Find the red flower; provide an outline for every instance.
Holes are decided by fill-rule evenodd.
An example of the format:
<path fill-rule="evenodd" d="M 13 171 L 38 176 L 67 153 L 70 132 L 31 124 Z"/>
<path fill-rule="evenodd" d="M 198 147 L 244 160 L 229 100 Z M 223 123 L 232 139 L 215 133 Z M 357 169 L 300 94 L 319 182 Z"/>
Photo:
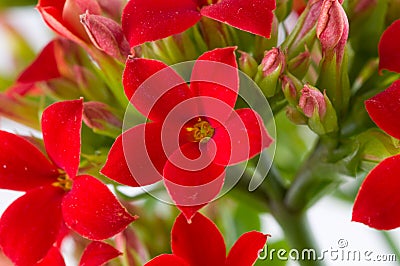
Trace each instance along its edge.
<path fill-rule="evenodd" d="M 217 3 L 209 5 L 200 0 L 195 1 L 191 0 L 175 0 L 171 1 L 155 0 L 136 0 L 134 1 L 129 1 L 123 11 L 122 20 L 122 27 L 131 47 L 136 46 L 148 41 L 153 41 L 167 37 L 184 31 L 194 25 L 204 16 L 227 24 L 245 31 L 269 38 L 271 30 L 273 15 L 272 11 L 275 9 L 276 3 L 272 0 L 222 0 Z"/>
<path fill-rule="evenodd" d="M 207 265 L 214 266 L 250 266 L 254 264 L 257 259 L 259 251 L 263 248 L 267 240 L 267 236 L 259 232 L 253 231 L 245 233 L 238 239 L 229 252 L 228 256 L 226 256 L 226 249 L 223 237 L 214 223 L 201 214 L 197 214 L 193 219 L 191 223 L 187 223 L 183 215 L 178 216 L 174 224 L 171 234 L 171 242 L 172 254 L 163 254 L 146 263 L 145 266 L 168 266 L 172 265 L 179 266 L 202 266 Z"/>
<path fill-rule="evenodd" d="M 382 230 L 388 230 L 400 227 L 400 155 L 396 155 L 388 158 L 379 163 L 367 176 L 361 186 L 354 204 L 353 211 L 352 220 L 363 223 L 371 227 Z M 366 101 L 365 105 L 368 112 L 373 121 L 384 131 L 395 138 L 400 139 L 400 126 L 399 122 L 400 112 L 400 80 L 396 80 L 389 88 Z M 400 31 L 400 20 L 396 20 L 383 34 L 379 44 L 379 51 L 380 59 L 379 68 L 399 72 L 400 74 L 400 38 L 398 38 Z"/>
<path fill-rule="evenodd" d="M 50 28 L 54 30 L 57 34 L 75 42 L 87 49 L 90 48 L 87 44 L 93 43 L 99 49 L 111 56 L 123 61 L 129 53 L 129 45 L 123 34 L 122 27 L 115 21 L 119 21 L 124 0 L 109 0 L 105 1 L 97 0 L 39 0 L 37 7 L 43 18 Z M 103 12 L 107 17 L 100 16 Z"/>
<path fill-rule="evenodd" d="M 189 219 L 203 206 L 216 197 L 224 181 L 225 167 L 248 159 L 259 153 L 272 142 L 259 115 L 249 108 L 233 110 L 238 94 L 238 74 L 234 48 L 230 47 L 207 52 L 198 58 L 194 66 L 189 87 L 183 79 L 171 68 L 159 61 L 139 58 L 128 59 L 123 78 L 125 92 L 131 102 L 144 116 L 149 118 L 152 122 L 141 124 L 130 129 L 117 138 L 110 151 L 106 164 L 100 172 L 123 185 L 142 186 L 154 183 L 163 179 L 171 198 Z"/>
<path fill-rule="evenodd" d="M 82 99 L 56 103 L 50 106 L 43 112 L 42 121 L 43 138 L 47 154 L 50 160 L 36 147 L 22 137 L 0 130 L 0 188 L 26 192 L 23 196 L 14 201 L 3 214 L 0 220 L 0 245 L 6 255 L 17 265 L 32 265 L 42 259 L 52 247 L 61 231 L 63 223 L 83 236 L 95 240 L 106 239 L 125 229 L 135 218 L 130 215 L 103 183 L 90 175 L 77 175 L 80 160 L 81 132 L 83 105 Z"/>

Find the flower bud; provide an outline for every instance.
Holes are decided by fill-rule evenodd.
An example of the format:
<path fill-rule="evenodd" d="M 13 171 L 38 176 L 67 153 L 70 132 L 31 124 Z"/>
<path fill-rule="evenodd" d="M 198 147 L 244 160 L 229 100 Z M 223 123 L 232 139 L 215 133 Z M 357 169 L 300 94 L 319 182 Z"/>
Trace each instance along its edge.
<path fill-rule="evenodd" d="M 38 117 L 39 109 L 39 104 L 36 102 L 28 99 L 17 94 L 11 95 L 4 93 L 0 93 L 0 116 L 5 117 L 35 129 L 40 130 L 40 122 Z"/>
<path fill-rule="evenodd" d="M 288 71 L 298 78 L 300 78 L 304 77 L 307 72 L 308 72 L 310 63 L 310 53 L 306 47 L 306 50 L 290 60 L 288 63 Z"/>
<path fill-rule="evenodd" d="M 288 58 L 291 58 L 297 55 L 304 50 L 304 46 L 312 47 L 315 41 L 315 25 L 319 17 L 323 0 L 310 0 L 307 4 L 306 8 L 301 15 L 297 22 L 295 27 L 289 36 L 284 41 L 281 46 L 287 49 Z"/>
<path fill-rule="evenodd" d="M 336 112 L 326 94 L 313 87 L 309 85 L 305 85 L 301 92 L 301 96 L 299 102 L 299 107 L 300 109 L 308 119 L 308 124 L 311 129 L 318 134 L 321 135 L 337 131 L 338 130 L 337 117 Z"/>
<path fill-rule="evenodd" d="M 114 114 L 109 106 L 103 103 L 99 102 L 84 102 L 83 120 L 88 127 L 93 129 L 93 131 L 98 133 L 112 137 L 116 137 L 121 133 L 122 123 L 121 119 Z"/>
<path fill-rule="evenodd" d="M 305 85 L 303 89 L 301 91 L 301 96 L 299 102 L 299 106 L 303 112 L 307 117 L 311 118 L 314 114 L 316 111 L 319 115 L 322 119 L 325 115 L 326 111 L 326 103 L 324 97 L 324 96 L 318 89 L 310 87 L 309 85 Z"/>
<path fill-rule="evenodd" d="M 284 53 L 278 48 L 273 48 L 265 53 L 265 55 L 261 63 L 258 67 L 258 71 L 255 78 L 255 81 L 260 87 L 266 97 L 271 97 L 275 95 L 277 86 L 278 80 L 280 76 L 283 72 L 286 64 L 286 59 Z"/>
<path fill-rule="evenodd" d="M 239 59 L 239 67 L 241 71 L 242 71 L 246 74 L 251 78 L 254 78 L 257 72 L 257 68 L 258 66 L 256 61 L 251 55 L 247 53 L 242 51 L 238 51 L 241 55 Z"/>
<path fill-rule="evenodd" d="M 343 8 L 338 0 L 324 0 L 321 11 L 318 21 L 316 30 L 318 39 L 320 40 L 322 47 L 323 56 L 327 57 L 328 59 L 332 59 L 335 54 L 337 62 L 341 62 L 344 52 L 345 45 L 347 41 L 349 30 L 349 25 L 346 14 Z"/>
<path fill-rule="evenodd" d="M 126 58 L 130 52 L 130 48 L 129 44 L 124 35 L 121 27 L 118 23 L 111 19 L 102 16 L 89 14 L 87 11 L 86 13 L 80 16 L 82 23 L 89 37 L 94 45 L 99 49 L 103 51 L 109 55 L 121 61 L 121 62 L 125 62 Z"/>
<path fill-rule="evenodd" d="M 298 102 L 298 99 L 300 92 L 303 87 L 303 83 L 296 78 L 296 77 L 289 73 L 286 73 L 281 77 L 282 89 L 286 99 L 292 106 L 296 106 Z"/>
<path fill-rule="evenodd" d="M 87 1 L 79 0 L 66 0 L 64 6 L 62 10 L 62 18 L 65 25 L 67 29 L 68 29 L 74 34 L 79 37 L 83 40 L 88 41 L 88 37 L 85 30 L 80 22 L 80 15 L 88 11 L 92 14 L 101 14 L 101 9 L 97 1 L 93 0 L 85 0 Z"/>

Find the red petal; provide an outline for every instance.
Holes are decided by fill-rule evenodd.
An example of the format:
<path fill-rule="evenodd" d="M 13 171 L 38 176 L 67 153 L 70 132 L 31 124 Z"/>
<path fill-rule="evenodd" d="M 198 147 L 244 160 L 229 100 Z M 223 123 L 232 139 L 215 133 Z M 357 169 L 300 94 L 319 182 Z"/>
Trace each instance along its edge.
<path fill-rule="evenodd" d="M 58 0 L 54 1 L 44 0 L 39 0 L 37 7 L 43 18 L 50 28 L 60 35 L 66 38 L 76 42 L 81 45 L 86 46 L 85 42 L 89 42 L 89 39 L 80 21 L 80 17 L 79 16 L 87 11 L 91 14 L 99 15 L 101 12 L 101 8 L 96 0 Z"/>
<path fill-rule="evenodd" d="M 73 187 L 66 195 L 62 203 L 63 216 L 66 224 L 81 235 L 92 240 L 102 240 L 111 237 L 125 229 L 137 217 L 132 217 L 103 183 L 91 176 L 84 175 L 82 176 L 77 176 L 73 183 Z"/>
<path fill-rule="evenodd" d="M 154 258 L 150 261 L 145 264 L 144 266 L 172 266 L 170 265 L 179 266 L 190 266 L 189 264 L 184 261 L 184 260 L 177 256 L 172 254 L 163 254 Z"/>
<path fill-rule="evenodd" d="M 198 22 L 201 17 L 196 5 L 192 0 L 169 1 L 159 0 L 136 0 L 134 1 L 129 1 L 123 11 L 122 18 L 122 27 L 131 47 L 136 46 L 148 41 L 152 41 L 164 38 L 184 31 Z"/>
<path fill-rule="evenodd" d="M 57 33 L 62 36 L 78 43 L 81 45 L 85 45 L 85 42 L 82 41 L 80 37 L 79 37 L 74 33 L 69 28 L 64 22 L 62 17 L 62 13 L 66 0 L 58 0 L 54 1 L 48 0 L 39 0 L 37 7 L 38 10 L 41 14 L 46 24 Z"/>
<path fill-rule="evenodd" d="M 216 197 L 220 191 L 224 182 L 225 172 L 225 167 L 212 163 L 206 152 L 199 152 L 198 143 L 187 143 L 169 157 L 164 169 L 164 182 L 172 199 L 185 215 L 189 221 L 198 210 Z"/>
<path fill-rule="evenodd" d="M 58 171 L 56 167 L 50 163 L 48 159 L 32 144 L 26 140 L 16 135 L 4 131 L 0 131 L 0 188 L 22 191 L 26 191 L 34 188 L 55 182 L 58 175 Z"/>
<path fill-rule="evenodd" d="M 400 227 L 400 177 L 400 154 L 386 159 L 379 164 L 368 174 L 360 188 L 353 207 L 352 221 L 360 222 L 379 230 L 388 230 Z"/>
<path fill-rule="evenodd" d="M 217 127 L 213 139 L 215 142 L 215 146 L 208 145 L 208 152 L 211 157 L 215 152 L 215 157 L 214 162 L 221 165 L 232 165 L 249 159 L 260 153 L 263 149 L 268 147 L 273 141 L 266 130 L 261 117 L 254 111 L 248 108 L 240 109 L 234 112 L 222 127 Z"/>
<path fill-rule="evenodd" d="M 65 266 L 65 262 L 58 248 L 54 247 L 52 247 L 46 256 L 43 260 L 36 264 L 36 266 Z"/>
<path fill-rule="evenodd" d="M 57 78 L 61 76 L 58 70 L 57 64 L 55 56 L 55 44 L 56 40 L 53 40 L 45 46 L 37 57 L 20 75 L 17 80 L 17 82 L 27 83 L 31 83 L 39 81 L 45 81 L 50 79 Z"/>
<path fill-rule="evenodd" d="M 32 190 L 15 201 L 9 206 L 3 214 L 0 221 L 0 244 L 5 255 L 9 257 L 16 265 L 33 265 L 38 261 L 45 257 L 51 247 L 56 240 L 62 220 L 61 209 L 61 202 L 64 192 L 58 188 L 48 186 Z"/>
<path fill-rule="evenodd" d="M 385 69 L 396 72 L 400 73 L 400 37 L 399 39 L 400 31 L 400 20 L 397 20 L 387 28 L 382 35 L 379 44 L 378 49 L 380 62 L 379 60 L 379 70 Z"/>
<path fill-rule="evenodd" d="M 162 180 L 162 171 L 167 160 L 161 142 L 161 130 L 162 124 L 154 123 L 148 123 L 139 125 L 125 132 L 117 138 L 111 149 L 105 166 L 102 168 L 101 173 L 110 178 L 122 184 L 135 187 L 148 185 Z"/>
<path fill-rule="evenodd" d="M 192 96 L 188 86 L 182 78 L 171 68 L 159 61 L 139 58 L 133 58 L 127 60 L 125 69 L 123 75 L 123 81 L 125 93 L 135 107 L 146 117 L 154 121 L 162 121 L 175 106 Z"/>
<path fill-rule="evenodd" d="M 275 9 L 276 5 L 274 0 L 255 0 L 251 1 L 245 0 L 222 0 L 221 2 L 208 6 L 203 7 L 201 10 L 201 15 L 208 17 L 227 24 L 242 30 L 268 38 L 270 37 L 273 18 L 273 10 Z"/>
<path fill-rule="evenodd" d="M 231 249 L 228 255 L 227 260 L 225 266 L 251 266 L 255 263 L 258 258 L 258 254 L 263 248 L 267 240 L 267 235 L 255 231 L 251 231 L 244 234 L 239 238 Z"/>
<path fill-rule="evenodd" d="M 398 99 L 400 99 L 400 80 L 397 80 L 388 88 L 384 91 L 376 95 L 370 99 L 365 102 L 365 105 L 369 115 L 374 122 L 382 129 L 387 133 L 392 136 L 396 138 L 400 139 L 400 126 L 399 122 L 400 110 L 400 105 Z"/>
<path fill-rule="evenodd" d="M 198 212 L 192 219 L 192 223 L 188 223 L 183 215 L 178 216 L 174 224 L 171 234 L 171 243 L 173 254 L 174 254 L 182 258 L 192 266 L 217 265 L 225 265 L 226 255 L 226 250 L 224 240 L 218 229 L 213 222 Z"/>
<path fill-rule="evenodd" d="M 80 261 L 79 265 L 82 266 L 96 266 L 103 265 L 109 261 L 121 255 L 122 253 L 110 245 L 103 242 L 95 241 L 96 242 L 91 242 L 85 249 Z"/>
<path fill-rule="evenodd" d="M 78 170 L 80 158 L 81 133 L 83 106 L 83 99 L 55 103 L 45 109 L 42 116 L 42 127 L 43 137 L 47 153 L 53 162 L 62 169 L 72 178 L 74 178 Z"/>
<path fill-rule="evenodd" d="M 239 88 L 239 82 L 235 51 L 236 47 L 230 47 L 226 48 L 219 48 L 205 53 L 199 57 L 194 66 L 191 78 L 191 84 L 190 86 L 195 96 L 200 96 L 209 97 L 221 101 L 221 104 L 226 104 L 232 108 L 235 106 Z M 213 115 L 218 114 L 218 110 L 221 105 L 205 102 L 207 98 L 203 99 L 199 98 L 201 102 L 202 113 Z M 226 118 L 227 119 L 232 111 L 233 110 L 228 110 L 228 111 L 218 115 Z"/>

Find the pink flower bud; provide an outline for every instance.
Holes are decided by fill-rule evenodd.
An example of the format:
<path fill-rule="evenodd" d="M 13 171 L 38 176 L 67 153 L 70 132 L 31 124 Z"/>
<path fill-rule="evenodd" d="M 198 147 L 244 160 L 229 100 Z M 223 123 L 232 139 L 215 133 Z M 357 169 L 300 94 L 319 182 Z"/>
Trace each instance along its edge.
<path fill-rule="evenodd" d="M 99 49 L 103 51 L 109 55 L 118 59 L 122 61 L 125 61 L 130 52 L 130 47 L 128 42 L 124 36 L 121 26 L 113 20 L 102 16 L 89 14 L 87 11 L 85 14 L 81 15 L 81 22 L 84 26 L 93 44 Z"/>
<path fill-rule="evenodd" d="M 319 18 L 318 17 L 317 30 L 317 36 L 321 43 L 322 47 L 323 54 L 328 57 L 333 57 L 334 53 L 336 55 L 337 62 L 341 62 L 343 56 L 345 45 L 347 41 L 349 30 L 349 25 L 346 14 L 343 8 L 338 0 L 324 0 Z"/>
<path fill-rule="evenodd" d="M 284 76 L 281 79 L 282 85 L 282 89 L 286 97 L 293 100 L 297 99 L 297 90 L 295 85 L 292 79 L 286 75 L 282 75 Z"/>
<path fill-rule="evenodd" d="M 115 115 L 111 111 L 109 106 L 103 103 L 99 102 L 85 102 L 84 104 L 83 119 L 86 125 L 93 129 L 105 130 L 108 128 L 122 128 L 122 121 Z"/>
<path fill-rule="evenodd" d="M 288 68 L 289 72 L 300 78 L 303 77 L 308 72 L 311 59 L 311 55 L 306 46 L 306 51 L 302 52 L 288 62 Z"/>
<path fill-rule="evenodd" d="M 77 36 L 84 40 L 88 40 L 87 36 L 83 27 L 80 23 L 80 15 L 88 11 L 92 14 L 101 14 L 101 9 L 97 1 L 93 0 L 66 0 L 64 6 L 62 10 L 62 16 L 63 22 L 67 29 L 68 29 Z"/>
<path fill-rule="evenodd" d="M 273 48 L 267 52 L 266 53 L 261 63 L 262 69 L 262 70 L 264 77 L 269 75 L 274 72 L 280 68 L 280 74 L 283 73 L 284 68 L 286 63 L 285 62 L 285 56 L 282 51 L 278 48 Z"/>
<path fill-rule="evenodd" d="M 305 36 L 315 25 L 317 21 L 320 14 L 321 8 L 323 1 L 324 0 L 309 0 L 307 6 L 308 12 L 304 21 L 304 24 L 297 38 L 296 42 L 297 42 Z"/>
<path fill-rule="evenodd" d="M 317 111 L 321 119 L 325 116 L 326 110 L 326 104 L 324 96 L 318 89 L 310 87 L 309 85 L 305 85 L 303 89 L 301 91 L 301 96 L 299 102 L 299 106 L 305 115 L 310 118 L 313 116 L 315 111 Z"/>

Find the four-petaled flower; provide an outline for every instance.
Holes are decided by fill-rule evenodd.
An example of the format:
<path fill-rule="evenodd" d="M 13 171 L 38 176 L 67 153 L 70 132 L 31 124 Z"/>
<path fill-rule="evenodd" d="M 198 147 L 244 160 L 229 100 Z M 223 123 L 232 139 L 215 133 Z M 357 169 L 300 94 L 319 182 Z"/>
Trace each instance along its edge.
<path fill-rule="evenodd" d="M 354 221 L 361 222 L 371 227 L 382 230 L 388 230 L 400 227 L 400 155 L 395 155 L 384 160 L 377 165 L 367 176 L 361 186 L 354 204 L 352 219 Z M 400 80 L 396 80 L 389 88 L 366 101 L 365 105 L 368 112 L 373 121 L 384 131 L 395 138 L 400 139 L 400 125 L 399 121 L 400 113 Z M 379 66 L 380 70 L 385 69 L 400 73 L 400 20 L 398 20 L 386 29 L 381 38 L 379 45 L 379 49 L 380 61 Z"/>
<path fill-rule="evenodd" d="M 202 266 L 207 265 L 214 266 L 249 266 L 254 265 L 259 253 L 263 248 L 267 240 L 268 236 L 256 231 L 247 232 L 240 237 L 233 246 L 226 257 L 226 249 L 223 237 L 214 223 L 199 213 L 193 218 L 192 223 L 188 224 L 184 217 L 181 213 L 177 218 L 174 224 L 171 234 L 171 242 L 172 254 L 161 254 L 144 265 L 147 266 Z"/>
<path fill-rule="evenodd" d="M 267 133 L 261 117 L 250 108 L 234 110 L 239 88 L 238 73 L 234 46 L 205 52 L 194 64 L 190 79 L 190 86 L 171 68 L 159 61 L 139 58 L 128 59 L 123 78 L 125 93 L 137 110 L 152 121 L 132 127 L 117 138 L 111 149 L 106 163 L 101 172 L 108 177 L 120 183 L 131 186 L 144 186 L 163 180 L 172 199 L 183 212 L 188 220 L 202 207 L 215 198 L 220 191 L 224 181 L 226 167 L 252 158 L 271 144 L 272 140 Z"/>
<path fill-rule="evenodd" d="M 275 0 L 223 0 L 219 1 L 193 0 L 174 0 L 170 1 L 158 0 L 137 0 L 133 1 L 129 1 L 123 11 L 122 18 L 122 28 L 132 48 L 145 42 L 158 40 L 185 31 L 198 22 L 202 16 L 210 18 L 227 24 L 242 30 L 268 38 L 270 37 L 273 18 L 273 11 L 276 6 Z"/>
<path fill-rule="evenodd" d="M 4 253 L 17 265 L 32 265 L 44 258 L 57 239 L 64 223 L 70 228 L 85 237 L 94 240 L 100 240 L 108 238 L 125 229 L 137 217 L 132 217 L 103 183 L 94 177 L 87 175 L 77 175 L 80 161 L 81 133 L 83 106 L 83 100 L 73 100 L 55 103 L 44 110 L 42 118 L 42 129 L 45 148 L 49 159 L 35 146 L 22 137 L 0 130 L 0 188 L 27 192 L 9 206 L 3 214 L 0 220 L 0 245 Z"/>

